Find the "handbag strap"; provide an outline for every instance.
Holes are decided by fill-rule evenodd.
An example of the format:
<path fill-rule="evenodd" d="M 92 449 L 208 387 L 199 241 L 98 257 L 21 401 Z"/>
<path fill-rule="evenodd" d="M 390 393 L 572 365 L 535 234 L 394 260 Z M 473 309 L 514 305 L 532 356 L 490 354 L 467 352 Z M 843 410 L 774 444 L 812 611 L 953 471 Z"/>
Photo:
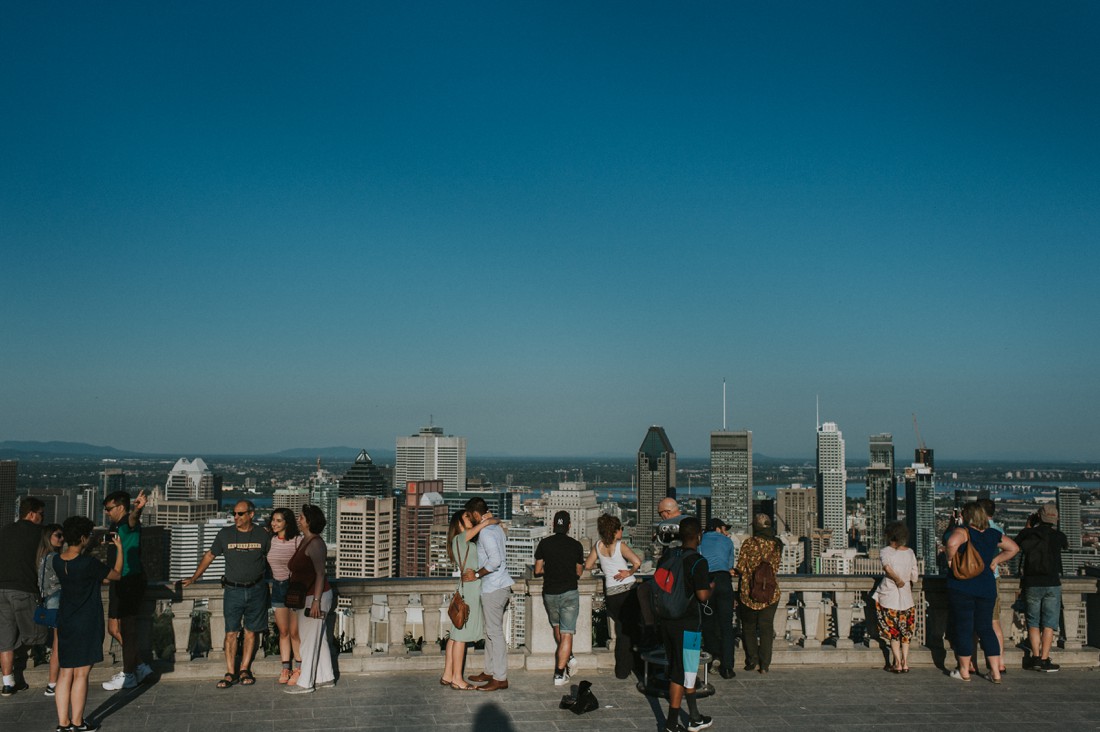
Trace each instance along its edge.
<path fill-rule="evenodd" d="M 463 577 L 465 569 L 465 565 L 468 558 L 470 548 L 470 544 L 471 543 L 467 542 L 466 549 L 460 569 L 460 588 L 464 586 L 464 579 Z"/>

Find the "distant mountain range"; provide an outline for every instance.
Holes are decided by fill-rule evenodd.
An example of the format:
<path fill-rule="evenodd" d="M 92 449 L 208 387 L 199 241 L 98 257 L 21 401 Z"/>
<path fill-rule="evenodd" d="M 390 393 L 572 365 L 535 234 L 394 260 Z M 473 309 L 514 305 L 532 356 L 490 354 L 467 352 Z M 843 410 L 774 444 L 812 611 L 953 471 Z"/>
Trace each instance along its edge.
<path fill-rule="evenodd" d="M 58 441 L 21 441 L 8 440 L 0 442 L 0 455 L 38 455 L 45 454 L 62 456 L 66 455 L 84 457 L 118 457 L 139 456 L 140 453 L 119 450 L 113 447 L 92 445 L 85 443 Z"/>
<path fill-rule="evenodd" d="M 109 446 L 99 446 L 86 443 L 58 441 L 26 441 L 6 440 L 0 442 L 0 457 L 40 456 L 108 458 L 121 458 L 134 457 L 138 458 L 161 457 L 160 453 L 146 453 L 122 450 Z M 351 461 L 355 459 L 362 448 L 339 446 L 337 447 L 301 448 L 288 449 L 275 453 L 262 454 L 234 455 L 244 457 L 264 457 L 290 459 L 311 459 L 319 457 L 326 460 Z M 368 451 L 373 460 L 378 463 L 392 462 L 394 458 L 394 450 Z M 173 452 L 170 456 L 180 456 Z M 213 457 L 205 454 L 200 457 Z"/>

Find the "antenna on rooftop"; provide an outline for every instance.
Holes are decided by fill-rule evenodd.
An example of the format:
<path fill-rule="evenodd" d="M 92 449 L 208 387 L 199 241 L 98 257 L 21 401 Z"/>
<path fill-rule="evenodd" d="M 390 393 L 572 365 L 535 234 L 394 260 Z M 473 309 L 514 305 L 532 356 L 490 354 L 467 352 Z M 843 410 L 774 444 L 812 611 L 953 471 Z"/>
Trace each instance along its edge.
<path fill-rule="evenodd" d="M 820 432 L 820 400 L 819 395 L 816 395 L 816 429 Z"/>
<path fill-rule="evenodd" d="M 726 380 L 727 379 L 723 378 L 723 392 L 722 409 L 723 413 L 722 426 L 722 430 L 725 431 L 727 430 L 726 410 L 727 403 L 726 394 Z"/>

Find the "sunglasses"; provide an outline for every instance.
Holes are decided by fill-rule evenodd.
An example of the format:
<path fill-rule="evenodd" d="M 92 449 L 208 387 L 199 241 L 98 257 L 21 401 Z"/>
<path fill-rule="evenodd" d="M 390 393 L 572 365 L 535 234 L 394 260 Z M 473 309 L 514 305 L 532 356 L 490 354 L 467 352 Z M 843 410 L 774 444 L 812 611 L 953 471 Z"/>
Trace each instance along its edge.
<path fill-rule="evenodd" d="M 251 511 L 245 510 L 247 511 L 233 511 L 233 515 L 238 516 L 243 516 L 249 514 L 253 512 Z"/>

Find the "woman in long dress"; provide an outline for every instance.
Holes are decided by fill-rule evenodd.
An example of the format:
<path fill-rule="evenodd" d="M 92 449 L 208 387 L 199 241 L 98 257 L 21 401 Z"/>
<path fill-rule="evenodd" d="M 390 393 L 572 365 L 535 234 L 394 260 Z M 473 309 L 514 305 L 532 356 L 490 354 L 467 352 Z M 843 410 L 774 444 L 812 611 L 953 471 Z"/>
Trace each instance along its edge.
<path fill-rule="evenodd" d="M 94 524 L 86 517 L 74 516 L 65 520 L 62 528 L 67 547 L 53 558 L 54 569 L 61 584 L 61 593 L 58 622 L 58 643 L 60 671 L 55 693 L 55 703 L 58 716 L 58 732 L 85 732 L 96 728 L 84 719 L 89 674 L 93 665 L 103 660 L 103 643 L 105 628 L 101 587 L 104 580 L 115 581 L 121 578 L 124 555 L 120 538 L 116 533 L 111 537 L 115 547 L 115 563 L 113 569 L 86 553 L 93 543 Z"/>
<path fill-rule="evenodd" d="M 470 609 L 469 618 L 462 629 L 452 628 L 447 642 L 445 668 L 439 684 L 457 690 L 474 690 L 478 688 L 465 682 L 463 675 L 467 644 L 483 639 L 483 623 L 480 599 L 480 579 L 462 582 L 458 590 Z M 459 577 L 467 569 L 475 571 L 479 568 L 476 536 L 486 526 L 500 523 L 499 519 L 487 514 L 479 524 L 473 524 L 469 512 L 461 510 L 453 514 L 448 531 L 448 555 L 456 567 Z"/>
<path fill-rule="evenodd" d="M 335 685 L 335 677 L 327 635 L 325 617 L 332 607 L 334 594 L 325 574 L 326 545 L 320 534 L 326 524 L 324 513 L 318 506 L 306 504 L 302 508 L 297 520 L 298 527 L 303 537 L 302 542 L 288 564 L 291 574 L 291 582 L 303 581 L 307 588 L 305 607 L 297 611 L 301 659 L 301 671 L 296 683 L 288 683 L 284 691 L 291 694 L 310 693 L 317 688 Z"/>

